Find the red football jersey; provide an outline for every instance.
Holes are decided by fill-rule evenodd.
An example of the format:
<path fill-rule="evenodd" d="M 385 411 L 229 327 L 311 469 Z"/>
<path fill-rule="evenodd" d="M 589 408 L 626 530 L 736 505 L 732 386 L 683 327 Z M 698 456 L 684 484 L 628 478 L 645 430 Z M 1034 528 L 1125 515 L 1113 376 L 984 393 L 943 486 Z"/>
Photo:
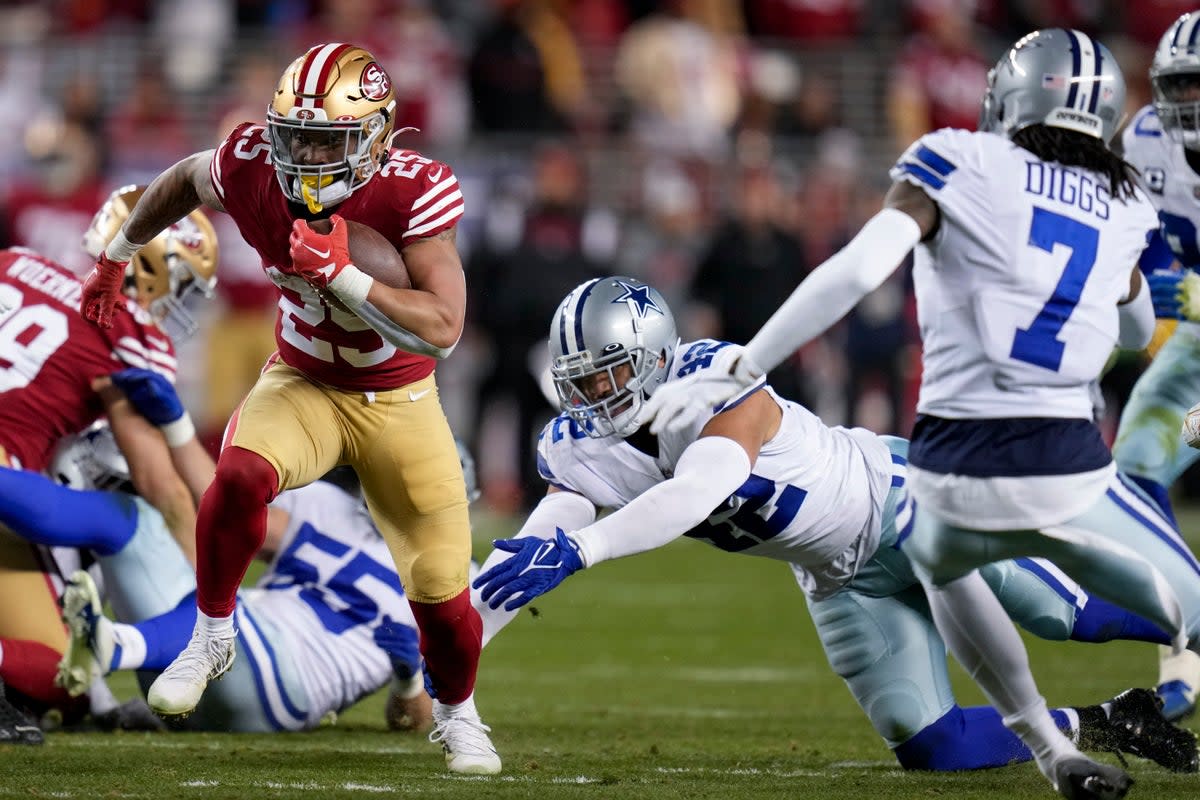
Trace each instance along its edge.
<path fill-rule="evenodd" d="M 91 386 L 92 380 L 130 366 L 152 369 L 175 381 L 176 363 L 173 343 L 153 319 L 131 299 L 117 309 L 111 329 L 101 329 L 80 316 L 81 281 L 63 267 L 27 249 L 15 248 L 0 251 L 0 446 L 25 469 L 44 470 L 60 437 L 81 431 L 103 414 L 103 405 Z"/>
<path fill-rule="evenodd" d="M 411 383 L 432 373 L 435 359 L 398 350 L 354 314 L 329 306 L 309 284 L 293 274 L 288 242 L 295 217 L 276 179 L 264 125 L 245 123 L 237 127 L 216 151 L 210 173 L 214 189 L 245 239 L 261 256 L 264 268 L 281 291 L 276 327 L 276 339 L 282 361 L 323 384 L 350 391 L 384 391 Z M 432 236 L 455 225 L 465 210 L 458 182 L 448 166 L 409 150 L 393 149 L 380 172 L 335 208 L 340 216 L 372 227 L 400 249 L 418 239 Z"/>

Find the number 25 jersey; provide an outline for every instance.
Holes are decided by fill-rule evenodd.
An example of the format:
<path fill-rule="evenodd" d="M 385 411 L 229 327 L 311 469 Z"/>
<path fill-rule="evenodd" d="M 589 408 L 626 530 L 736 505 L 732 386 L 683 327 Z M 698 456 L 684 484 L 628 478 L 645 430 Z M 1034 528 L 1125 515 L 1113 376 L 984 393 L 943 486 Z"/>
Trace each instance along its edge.
<path fill-rule="evenodd" d="M 248 244 L 261 256 L 264 270 L 281 291 L 276 326 L 276 341 L 282 361 L 322 384 L 349 391 L 385 391 L 415 382 L 432 373 L 436 360 L 398 350 L 353 313 L 328 305 L 312 286 L 292 272 L 289 242 L 293 221 L 301 211 L 289 204 L 278 184 L 264 126 L 245 122 L 236 128 L 214 153 L 210 172 L 213 188 Z M 457 180 L 448 166 L 409 150 L 393 149 L 379 173 L 333 209 L 340 216 L 372 227 L 399 249 L 453 227 L 465 210 Z"/>
<path fill-rule="evenodd" d="M 923 136 L 906 151 L 891 170 L 892 180 L 907 180 L 923 190 L 938 206 L 940 221 L 936 235 L 916 248 L 914 278 L 923 348 L 923 375 L 917 411 L 949 419 L 1042 417 L 1091 419 L 1093 410 L 1089 386 L 1099 375 L 1116 342 L 1119 326 L 1117 303 L 1128 294 L 1130 274 L 1157 223 L 1154 209 L 1140 190 L 1124 202 L 1111 196 L 1106 177 L 1078 168 L 1042 161 L 1032 153 L 995 134 L 944 129 Z"/>

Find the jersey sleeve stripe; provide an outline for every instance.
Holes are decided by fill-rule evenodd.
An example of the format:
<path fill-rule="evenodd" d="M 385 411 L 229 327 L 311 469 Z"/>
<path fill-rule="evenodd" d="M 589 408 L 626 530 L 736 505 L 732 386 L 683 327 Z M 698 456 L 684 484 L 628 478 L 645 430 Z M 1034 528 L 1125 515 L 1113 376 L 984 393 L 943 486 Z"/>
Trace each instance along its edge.
<path fill-rule="evenodd" d="M 457 183 L 456 177 L 453 174 L 444 180 L 436 184 L 412 204 L 411 211 L 415 213 L 419 212 L 423 209 L 425 205 Z"/>
<path fill-rule="evenodd" d="M 218 196 L 224 199 L 225 195 L 222 183 L 221 169 L 220 164 L 228 142 L 226 141 L 217 149 L 210 163 L 210 179 Z"/>
<path fill-rule="evenodd" d="M 424 222 L 430 217 L 437 213 L 453 202 L 462 200 L 462 196 L 461 191 L 456 190 L 445 196 L 419 214 L 413 217 L 409 222 L 410 227 L 418 225 Z"/>
<path fill-rule="evenodd" d="M 456 203 L 445 213 L 429 223 L 412 228 L 405 232 L 404 237 L 417 236 L 437 228 L 461 216 L 464 211 L 464 206 L 461 201 Z"/>
<path fill-rule="evenodd" d="M 940 176 L 946 178 L 957 169 L 956 165 L 933 150 L 926 146 L 922 145 L 918 149 L 916 153 L 918 159 Z"/>
<path fill-rule="evenodd" d="M 910 162 L 903 162 L 898 167 L 899 171 L 912 176 L 924 183 L 937 190 L 944 188 L 945 182 L 936 176 L 927 169 L 920 165 Z"/>

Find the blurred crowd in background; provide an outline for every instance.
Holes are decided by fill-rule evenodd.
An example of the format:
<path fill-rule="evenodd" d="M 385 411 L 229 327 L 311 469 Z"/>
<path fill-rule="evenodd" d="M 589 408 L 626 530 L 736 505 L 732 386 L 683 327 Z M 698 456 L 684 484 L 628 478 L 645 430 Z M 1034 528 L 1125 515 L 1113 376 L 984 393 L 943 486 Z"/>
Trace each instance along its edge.
<path fill-rule="evenodd" d="M 283 68 L 312 44 L 343 40 L 367 46 L 390 72 L 398 97 L 397 127 L 415 127 L 395 141 L 451 164 L 468 203 L 458 238 L 471 289 L 468 329 L 457 351 L 438 368 L 442 395 L 452 425 L 477 451 L 486 503 L 512 511 L 537 501 L 532 441 L 553 411 L 535 377 L 546 363 L 545 339 L 552 312 L 568 289 L 592 277 L 620 272 L 652 282 L 671 301 L 684 339 L 710 336 L 744 343 L 810 269 L 837 250 L 880 205 L 892 160 L 920 134 L 944 126 L 974 129 L 989 66 L 1012 41 L 1034 28 L 1069 25 L 1101 38 L 1123 63 L 1130 112 L 1150 101 L 1148 69 L 1156 41 L 1174 19 L 1197 3 L 1168 0 L 465 0 L 0 0 L 0 98 L 6 122 L 0 140 L 0 246 L 28 245 L 82 273 L 92 265 L 78 244 L 92 214 L 113 187 L 147 180 L 185 154 L 216 145 L 239 121 L 261 121 Z M 901 270 L 827 336 L 802 350 L 770 377 L 778 391 L 811 407 L 827 421 L 908 434 L 920 363 L 908 270 Z M 180 390 L 214 446 L 227 419 L 273 349 L 275 290 L 227 217 L 213 214 L 223 247 L 217 299 L 197 310 L 202 330 L 181 346 Z M 1106 379 L 1108 431 L 1141 363 L 1130 357 Z"/>

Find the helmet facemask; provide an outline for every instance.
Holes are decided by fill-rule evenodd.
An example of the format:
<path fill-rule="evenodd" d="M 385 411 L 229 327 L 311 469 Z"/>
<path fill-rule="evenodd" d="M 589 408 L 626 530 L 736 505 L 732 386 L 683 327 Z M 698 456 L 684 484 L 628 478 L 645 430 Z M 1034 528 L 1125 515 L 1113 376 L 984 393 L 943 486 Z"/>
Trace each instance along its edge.
<path fill-rule="evenodd" d="M 613 435 L 624 437 L 631 435 L 641 425 L 640 412 L 645 400 L 660 381 L 653 380 L 666 367 L 659 364 L 662 354 L 652 352 L 643 346 L 627 349 L 619 345 L 609 345 L 612 350 L 595 359 L 588 350 L 556 358 L 551 369 L 561 408 L 591 436 L 597 438 Z"/>
<path fill-rule="evenodd" d="M 343 122 L 307 120 L 284 117 L 269 108 L 268 113 L 268 128 L 276 176 L 285 195 L 294 202 L 305 205 L 311 213 L 318 213 L 326 207 L 342 202 L 354 191 L 366 183 L 379 169 L 388 145 L 386 135 L 392 127 L 386 111 L 379 111 L 365 118 Z M 326 155 L 329 160 L 314 164 L 296 157 L 307 149 Z"/>
<path fill-rule="evenodd" d="M 1153 89 L 1155 110 L 1167 135 L 1190 149 L 1200 149 L 1200 69 L 1154 75 L 1151 80 Z"/>

